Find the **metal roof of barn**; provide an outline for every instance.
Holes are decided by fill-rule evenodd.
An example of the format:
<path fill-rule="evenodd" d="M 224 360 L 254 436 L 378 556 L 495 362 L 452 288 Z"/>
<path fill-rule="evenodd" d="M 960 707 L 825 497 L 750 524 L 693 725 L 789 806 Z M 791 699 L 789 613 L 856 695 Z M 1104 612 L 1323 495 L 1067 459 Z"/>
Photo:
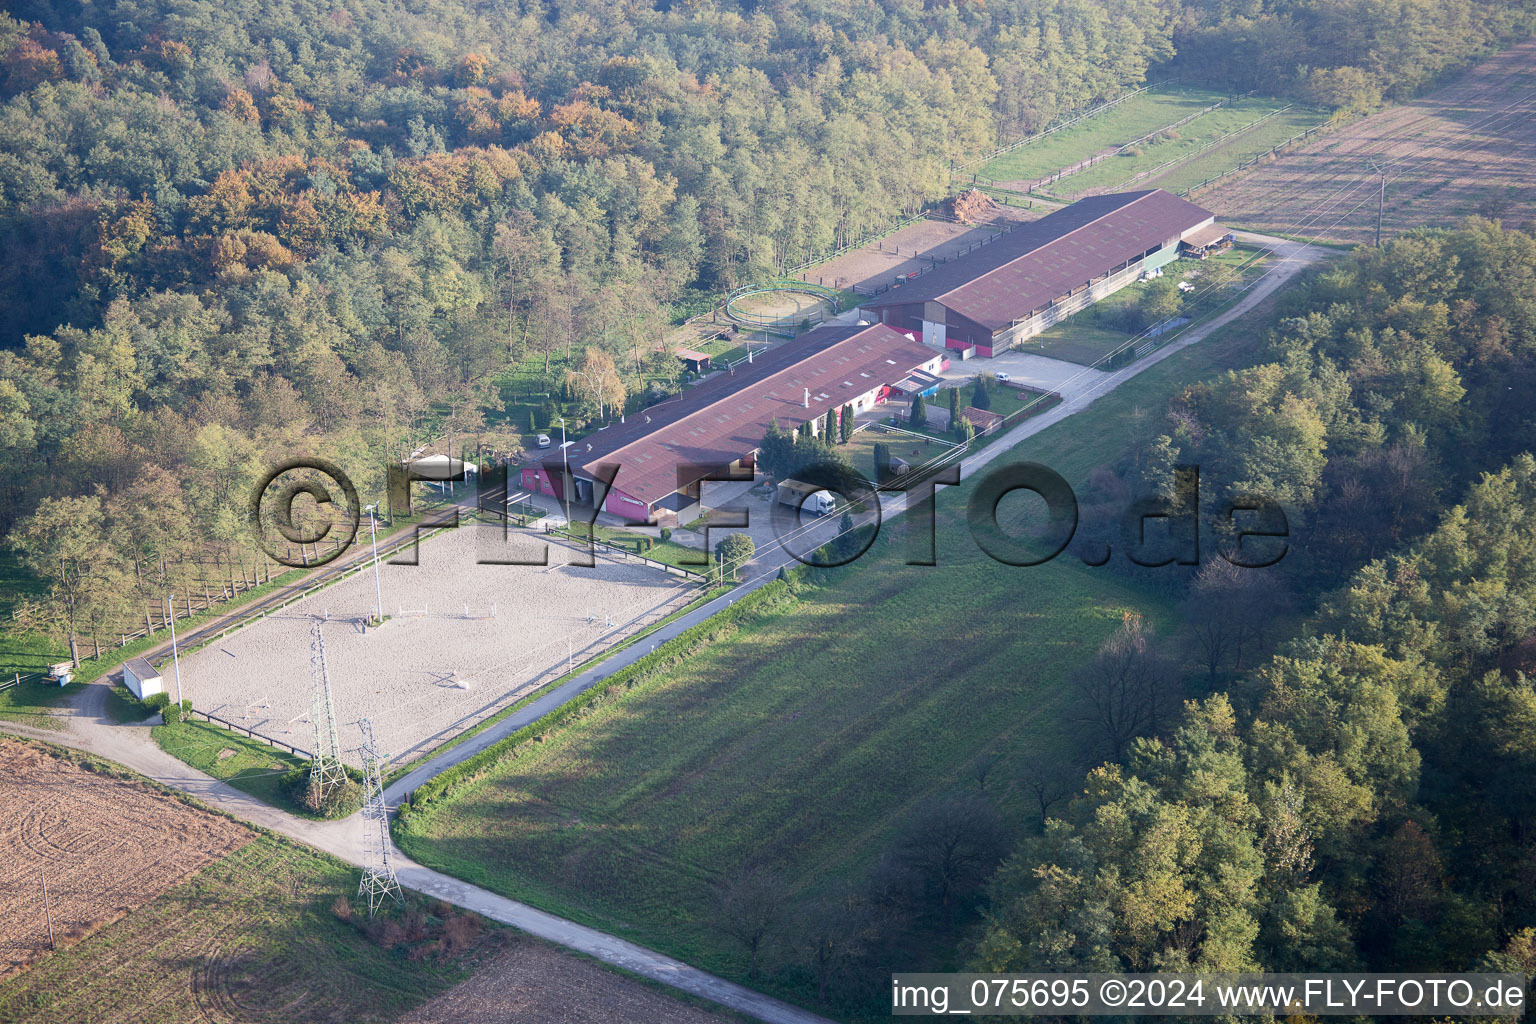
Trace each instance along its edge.
<path fill-rule="evenodd" d="M 886 295 L 861 305 L 872 308 L 932 301 L 992 331 L 1003 329 L 1134 258 L 1214 218 L 1211 212 L 1160 189 L 1088 197 L 1035 221 L 1026 223 L 980 249 L 921 274 Z"/>
<path fill-rule="evenodd" d="M 572 470 L 597 480 L 606 476 L 605 468 L 619 467 L 612 486 L 650 505 L 755 451 L 772 420 L 788 431 L 881 386 L 901 379 L 942 353 L 912 341 L 885 325 L 822 325 L 799 337 L 756 354 L 753 361 L 715 374 L 696 386 L 582 440 L 593 447 Z M 804 405 L 806 390 L 810 392 L 809 409 Z M 558 459 L 547 464 L 558 471 Z"/>

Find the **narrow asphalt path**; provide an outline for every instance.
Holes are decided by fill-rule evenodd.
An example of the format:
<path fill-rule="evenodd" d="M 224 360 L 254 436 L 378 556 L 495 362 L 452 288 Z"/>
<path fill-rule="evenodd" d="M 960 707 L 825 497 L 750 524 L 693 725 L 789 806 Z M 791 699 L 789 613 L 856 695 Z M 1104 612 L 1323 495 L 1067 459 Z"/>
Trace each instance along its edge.
<path fill-rule="evenodd" d="M 146 725 L 115 725 L 105 715 L 108 682 L 88 684 L 68 708 L 68 730 L 58 732 L 5 722 L 2 729 L 81 749 L 112 759 L 159 782 L 199 798 L 212 807 L 320 849 L 354 865 L 363 865 L 366 832 L 360 815 L 338 822 L 318 822 L 297 818 L 261 802 L 171 757 L 152 742 Z M 827 1024 L 825 1019 L 616 937 L 555 916 L 417 864 L 391 848 L 401 885 L 476 911 L 492 919 L 771 1024 Z M 1185 327 L 1176 339 L 1126 368 L 1097 376 L 1054 408 L 1021 424 L 961 461 L 963 479 L 1005 454 L 1019 443 L 1076 413 L 1131 378 L 1246 314 L 1308 265 L 1330 253 L 1304 244 L 1240 231 L 1241 240 L 1271 249 L 1276 263 L 1238 302 L 1217 317 Z M 667 624 L 647 638 L 582 673 L 472 739 L 422 763 L 386 790 L 386 800 L 392 803 L 424 781 L 478 753 L 569 700 L 775 577 L 779 567 L 794 560 L 777 548 L 759 555 L 745 584 Z M 906 510 L 905 495 L 898 492 L 882 495 L 882 517 L 887 520 Z M 238 628 L 261 603 L 237 611 L 205 629 Z M 365 547 L 358 555 L 335 562 L 327 569 L 338 574 L 356 566 L 371 554 Z"/>

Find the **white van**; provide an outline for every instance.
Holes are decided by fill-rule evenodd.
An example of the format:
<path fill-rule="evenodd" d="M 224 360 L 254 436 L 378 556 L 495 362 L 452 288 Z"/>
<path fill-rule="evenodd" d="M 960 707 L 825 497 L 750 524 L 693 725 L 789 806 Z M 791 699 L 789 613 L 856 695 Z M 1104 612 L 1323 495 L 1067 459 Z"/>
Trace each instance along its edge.
<path fill-rule="evenodd" d="M 545 434 L 538 434 L 536 440 L 537 447 L 541 449 L 546 449 L 550 447 L 552 443 L 550 436 Z"/>

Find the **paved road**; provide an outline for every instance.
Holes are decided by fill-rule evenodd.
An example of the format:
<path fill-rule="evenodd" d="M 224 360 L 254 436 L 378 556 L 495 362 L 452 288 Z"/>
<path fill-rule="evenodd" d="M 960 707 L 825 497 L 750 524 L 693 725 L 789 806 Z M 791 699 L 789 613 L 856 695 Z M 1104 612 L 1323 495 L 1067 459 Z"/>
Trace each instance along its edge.
<path fill-rule="evenodd" d="M 172 758 L 151 741 L 144 726 L 116 726 L 103 714 L 109 684 L 101 682 L 86 686 L 70 708 L 69 731 L 58 732 L 5 723 L 4 729 L 91 751 L 198 798 L 216 808 L 318 848 L 354 865 L 363 864 L 365 831 L 359 815 L 340 822 L 316 822 L 297 818 L 267 805 Z M 621 939 L 560 918 L 416 864 L 395 849 L 397 871 L 403 885 L 479 912 L 485 916 L 772 1024 L 825 1024 L 824 1019 Z M 1237 304 L 1216 318 L 1191 325 L 1158 351 L 1121 370 L 1084 379 L 1059 406 L 1025 422 L 962 460 L 962 480 L 1006 453 L 1014 446 L 1082 409 L 1127 380 L 1247 313 L 1312 261 L 1329 256 L 1328 250 L 1241 232 L 1242 240 L 1274 249 L 1276 264 Z M 653 648 L 719 611 L 776 576 L 779 566 L 792 561 L 782 550 L 772 547 L 760 554 L 747 581 L 739 588 L 671 622 L 645 641 L 607 659 L 467 742 L 421 764 L 385 792 L 391 803 L 437 773 L 477 753 L 635 661 Z M 886 520 L 905 511 L 905 496 L 897 493 L 882 496 L 882 514 Z M 332 566 L 338 572 L 368 556 L 367 549 Z M 229 616 L 229 622 L 240 622 L 248 610 Z"/>

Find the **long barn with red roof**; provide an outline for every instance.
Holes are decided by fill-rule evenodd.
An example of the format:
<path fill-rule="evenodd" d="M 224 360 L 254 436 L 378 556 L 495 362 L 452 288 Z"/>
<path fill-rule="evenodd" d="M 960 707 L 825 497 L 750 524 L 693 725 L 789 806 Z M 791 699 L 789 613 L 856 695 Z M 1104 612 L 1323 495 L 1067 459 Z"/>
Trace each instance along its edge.
<path fill-rule="evenodd" d="M 1226 234 L 1211 212 L 1160 189 L 1089 197 L 1016 229 L 986 246 L 913 277 L 901 286 L 860 304 L 865 316 L 900 330 L 930 346 L 992 357 L 1180 256 L 1181 248 L 1200 252 Z"/>

